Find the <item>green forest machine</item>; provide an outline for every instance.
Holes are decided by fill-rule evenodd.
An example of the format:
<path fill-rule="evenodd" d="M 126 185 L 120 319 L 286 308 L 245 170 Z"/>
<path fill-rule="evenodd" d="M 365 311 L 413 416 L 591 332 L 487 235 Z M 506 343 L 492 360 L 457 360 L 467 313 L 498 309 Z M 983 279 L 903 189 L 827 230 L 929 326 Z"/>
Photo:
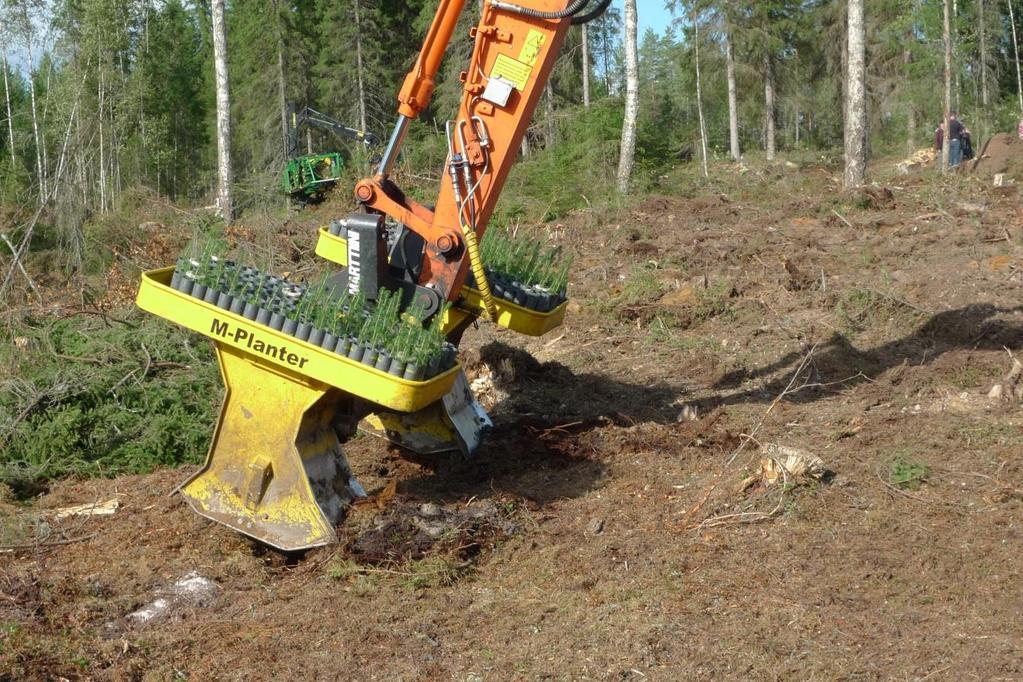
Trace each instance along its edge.
<path fill-rule="evenodd" d="M 369 148 L 377 144 L 377 138 L 372 134 L 349 127 L 330 117 L 309 107 L 297 112 L 293 103 L 287 103 L 288 113 L 287 162 L 284 170 L 282 183 L 284 191 L 294 198 L 301 200 L 316 199 L 333 187 L 340 177 L 343 166 L 343 156 L 337 152 L 299 155 L 299 131 L 304 126 L 311 126 L 330 131 L 339 136 L 355 140 Z"/>

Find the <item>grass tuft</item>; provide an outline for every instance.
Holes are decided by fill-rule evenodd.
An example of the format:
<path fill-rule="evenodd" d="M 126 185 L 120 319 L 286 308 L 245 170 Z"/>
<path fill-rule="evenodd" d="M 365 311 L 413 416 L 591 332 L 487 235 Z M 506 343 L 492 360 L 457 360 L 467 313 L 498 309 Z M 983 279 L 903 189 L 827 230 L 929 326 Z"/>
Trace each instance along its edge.
<path fill-rule="evenodd" d="M 892 461 L 889 468 L 889 483 L 903 490 L 916 490 L 927 480 L 931 470 L 926 464 L 907 459 L 899 455 Z"/>

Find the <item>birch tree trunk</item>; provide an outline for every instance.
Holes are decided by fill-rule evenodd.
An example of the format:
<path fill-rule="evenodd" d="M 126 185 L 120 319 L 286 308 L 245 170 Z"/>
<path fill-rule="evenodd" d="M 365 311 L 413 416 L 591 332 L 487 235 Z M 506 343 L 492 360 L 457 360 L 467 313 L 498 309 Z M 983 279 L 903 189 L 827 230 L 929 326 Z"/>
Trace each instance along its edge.
<path fill-rule="evenodd" d="M 361 36 L 361 27 L 360 0 L 354 0 L 355 35 L 356 49 L 357 83 L 357 92 L 360 130 L 367 131 L 367 114 L 366 99 L 364 87 L 363 59 L 362 55 Z"/>
<path fill-rule="evenodd" d="M 45 170 L 42 159 L 42 143 L 37 112 L 37 105 L 35 93 L 34 61 L 32 35 L 32 26 L 26 5 L 23 6 L 24 18 L 26 26 L 26 43 L 28 62 L 28 71 L 29 75 L 28 82 L 30 97 L 31 113 L 36 160 L 37 182 L 38 180 L 40 202 L 44 202 L 46 194 Z"/>
<path fill-rule="evenodd" d="M 737 95 L 735 64 L 732 41 L 731 30 L 727 28 L 724 35 L 725 43 L 726 72 L 728 95 L 730 143 L 731 157 L 736 161 L 741 160 L 741 154 L 739 134 Z"/>
<path fill-rule="evenodd" d="M 989 104 L 989 94 L 987 78 L 987 62 L 988 58 L 987 49 L 986 22 L 986 5 L 985 0 L 979 0 L 978 5 L 978 22 L 980 62 L 981 102 L 984 110 L 983 117 L 985 121 L 987 120 Z"/>
<path fill-rule="evenodd" d="M 1019 48 L 1016 29 L 1016 25 L 1012 3 L 1012 0 L 1007 0 L 1010 20 L 1010 24 L 1012 28 L 1012 36 L 1017 77 L 1017 90 L 1021 117 L 1023 115 L 1023 77 L 1021 77 L 1021 72 Z"/>
<path fill-rule="evenodd" d="M 554 147 L 557 141 L 557 133 L 554 116 L 554 104 L 553 89 L 550 80 L 548 80 L 544 89 L 545 124 L 544 128 L 545 132 L 545 147 L 549 149 Z"/>
<path fill-rule="evenodd" d="M 12 173 L 16 162 L 15 147 L 13 128 L 13 122 L 8 74 L 8 66 L 6 48 L 6 43 L 0 43 L 0 66 L 3 70 L 6 113 L 8 126 L 9 146 L 9 150 L 12 167 Z M 0 23 L 0 31 L 4 28 Z"/>
<path fill-rule="evenodd" d="M 608 34 L 607 21 L 606 16 L 603 21 L 603 26 L 601 32 L 601 49 L 603 65 L 605 89 L 608 96 L 613 95 L 610 65 L 610 55 L 611 49 L 610 44 L 611 40 Z"/>
<path fill-rule="evenodd" d="M 43 103 L 40 127 L 43 132 L 49 129 L 47 122 L 48 120 L 47 112 L 51 94 L 50 79 L 54 69 L 53 62 L 50 59 L 48 67 L 44 88 L 46 94 Z M 44 172 L 44 176 L 47 180 L 47 186 L 53 185 L 50 179 L 49 169 L 50 167 L 48 153 L 48 147 L 44 138 L 42 148 L 42 160 Z"/>
<path fill-rule="evenodd" d="M 917 125 L 916 109 L 910 104 L 907 113 L 907 156 L 912 154 L 916 149 Z"/>
<path fill-rule="evenodd" d="M 585 108 L 589 108 L 590 104 L 590 82 L 589 78 L 590 74 L 588 36 L 587 24 L 584 23 L 581 28 L 582 60 L 582 89 L 583 103 Z"/>
<path fill-rule="evenodd" d="M 866 124 L 865 89 L 865 47 L 864 0 L 848 0 L 847 7 L 848 26 L 847 35 L 848 63 L 848 73 L 846 81 L 846 96 L 845 161 L 844 185 L 847 190 L 863 184 L 866 164 L 865 141 Z"/>
<path fill-rule="evenodd" d="M 282 138 L 284 154 L 284 158 L 287 159 L 288 153 L 288 132 L 289 128 L 288 121 L 287 100 L 284 73 L 284 68 L 283 45 L 282 41 L 278 41 L 277 56 L 278 86 L 278 96 L 279 100 L 278 104 L 280 109 Z"/>
<path fill-rule="evenodd" d="M 951 32 L 953 51 L 953 64 L 958 66 L 958 60 L 955 59 L 955 53 L 960 42 L 958 32 L 958 0 L 952 0 L 951 28 Z M 960 101 L 962 91 L 959 68 L 955 68 L 953 72 L 954 86 L 953 92 L 954 102 L 953 108 L 957 111 L 960 109 L 961 102 Z"/>
<path fill-rule="evenodd" d="M 907 110 L 906 151 L 907 155 L 911 155 L 916 149 L 917 124 L 916 109 L 914 103 L 911 98 L 906 97 L 905 100 Z M 909 82 L 909 70 L 912 63 L 912 51 L 907 47 L 903 53 L 904 76 Z"/>
<path fill-rule="evenodd" d="M 98 121 L 99 143 L 99 181 L 100 211 L 104 211 L 106 207 L 106 172 L 103 115 L 104 93 L 104 87 L 103 70 L 101 65 L 99 70 L 98 89 Z"/>
<path fill-rule="evenodd" d="M 700 61 L 700 48 L 699 17 L 694 10 L 692 19 L 694 28 L 694 53 L 696 88 L 696 95 L 700 133 L 702 168 L 704 177 L 709 177 L 709 173 L 707 153 L 707 136 L 702 97 Z"/>
<path fill-rule="evenodd" d="M 280 14 L 279 0 L 275 0 L 272 4 L 276 29 L 277 47 L 277 62 L 278 94 L 281 119 L 281 129 L 285 162 L 289 157 L 289 129 L 284 61 L 284 40 Z"/>
<path fill-rule="evenodd" d="M 951 9 L 950 0 L 943 0 L 943 34 L 945 63 L 944 64 L 944 117 L 945 131 L 943 136 L 942 157 L 942 171 L 947 172 L 949 168 L 950 134 L 950 115 L 952 107 L 952 70 L 951 18 Z"/>
<path fill-rule="evenodd" d="M 624 47 L 626 67 L 626 89 L 625 112 L 622 133 L 619 163 L 617 174 L 617 191 L 623 194 L 628 191 L 634 163 L 638 106 L 638 62 L 637 39 L 637 15 L 636 0 L 624 0 L 625 17 L 624 28 Z"/>
<path fill-rule="evenodd" d="M 230 106 L 226 30 L 224 15 L 225 0 L 212 0 L 212 25 L 215 71 L 217 118 L 218 181 L 217 200 L 217 208 L 226 223 L 230 223 L 233 217 L 231 190 L 232 179 Z"/>
<path fill-rule="evenodd" d="M 765 103 L 765 143 L 766 157 L 768 161 L 774 160 L 776 152 L 775 129 L 775 94 L 770 53 L 765 53 L 763 60 Z"/>

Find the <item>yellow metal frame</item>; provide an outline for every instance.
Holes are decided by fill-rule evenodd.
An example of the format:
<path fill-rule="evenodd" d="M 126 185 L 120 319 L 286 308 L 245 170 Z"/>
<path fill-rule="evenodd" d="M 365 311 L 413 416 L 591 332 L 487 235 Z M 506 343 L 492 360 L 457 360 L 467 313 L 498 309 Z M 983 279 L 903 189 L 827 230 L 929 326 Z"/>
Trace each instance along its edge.
<path fill-rule="evenodd" d="M 545 334 L 563 324 L 567 306 L 567 302 L 546 313 L 523 307 L 502 299 L 494 298 L 495 324 L 524 335 L 537 337 Z M 485 311 L 480 292 L 467 286 L 462 289 L 460 298 L 444 320 L 444 329 L 449 330 L 458 325 L 466 316 L 485 317 Z M 342 237 L 331 235 L 326 227 L 321 226 L 315 251 L 317 255 L 343 267 L 347 267 L 347 240 Z"/>
<path fill-rule="evenodd" d="M 495 324 L 520 334 L 537 337 L 541 336 L 562 325 L 567 308 L 567 302 L 563 303 L 550 312 L 545 313 L 520 306 L 506 300 L 494 298 Z M 464 286 L 457 305 L 471 315 L 482 316 L 484 312 L 481 294 L 477 290 Z"/>
<path fill-rule="evenodd" d="M 226 393 L 205 466 L 177 490 L 196 512 L 274 547 L 288 551 L 305 549 L 335 541 L 335 528 L 349 502 L 360 493 L 341 450 L 337 429 L 354 430 L 357 421 L 374 409 L 413 414 L 438 404 L 451 389 L 460 369 L 459 365 L 428 381 L 415 382 L 396 377 L 315 346 L 168 287 L 173 267 L 144 273 L 136 302 L 140 308 L 213 339 Z"/>
<path fill-rule="evenodd" d="M 217 356 L 226 389 L 224 402 L 204 467 L 177 489 L 196 513 L 279 549 L 293 551 L 329 544 L 335 540 L 335 524 L 357 493 L 347 488 L 352 476 L 332 422 L 339 413 L 354 409 L 354 405 L 342 405 L 346 395 L 331 386 L 290 372 L 278 374 L 237 349 L 217 342 Z"/>
<path fill-rule="evenodd" d="M 371 402 L 399 412 L 415 412 L 440 399 L 450 390 L 460 369 L 458 365 L 429 380 L 417 382 L 397 377 L 313 345 L 172 289 L 168 284 L 173 273 L 172 267 L 144 273 L 136 302 L 140 308 L 199 333 L 210 337 L 219 345 L 238 349 L 269 370 L 304 376 L 335 387 Z"/>
<path fill-rule="evenodd" d="M 319 234 L 314 254 L 343 267 L 347 267 L 347 258 L 348 252 L 346 239 L 331 234 L 326 227 L 320 227 Z"/>
<path fill-rule="evenodd" d="M 413 382 L 394 376 L 313 345 L 170 288 L 173 266 L 144 273 L 137 298 L 138 307 L 214 340 L 226 395 L 204 467 L 177 490 L 197 513 L 282 550 L 300 550 L 332 542 L 344 509 L 358 493 L 336 432 L 340 420 L 351 430 L 363 416 L 370 431 L 423 453 L 456 447 L 458 439 L 441 399 L 450 392 L 461 369 L 458 365 L 429 381 Z M 539 337 L 563 323 L 567 303 L 546 314 L 502 300 L 495 300 L 496 324 L 522 334 Z M 480 292 L 464 286 L 457 304 L 448 310 L 443 323 L 447 332 L 484 313 Z M 347 266 L 347 240 L 320 228 L 316 254 L 338 265 Z"/>

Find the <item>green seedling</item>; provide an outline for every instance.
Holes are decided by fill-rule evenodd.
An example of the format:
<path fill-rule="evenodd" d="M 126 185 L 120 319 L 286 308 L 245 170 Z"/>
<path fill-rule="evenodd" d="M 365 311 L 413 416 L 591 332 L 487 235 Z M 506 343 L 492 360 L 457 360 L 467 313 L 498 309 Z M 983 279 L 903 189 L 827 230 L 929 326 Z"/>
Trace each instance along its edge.
<path fill-rule="evenodd" d="M 507 230 L 500 228 L 492 228 L 486 232 L 481 245 L 481 255 L 486 269 L 495 275 L 518 282 L 525 286 L 537 286 L 553 293 L 564 292 L 571 263 L 571 259 L 565 255 L 560 247 L 548 247 L 540 240 L 524 237 L 513 237 Z"/>
<path fill-rule="evenodd" d="M 365 299 L 361 291 L 354 294 L 348 295 L 345 302 L 342 306 L 342 317 L 339 324 L 339 335 L 350 336 L 358 336 L 366 317 L 365 310 Z"/>
<path fill-rule="evenodd" d="M 394 347 L 393 356 L 404 362 L 413 362 L 415 357 L 415 348 L 423 332 L 423 325 L 426 315 L 426 306 L 417 301 L 412 304 L 409 309 L 402 314 Z"/>
<path fill-rule="evenodd" d="M 236 296 L 241 294 L 241 279 L 242 267 L 236 264 L 228 270 L 228 271 L 225 283 L 224 291 L 231 296 Z"/>

